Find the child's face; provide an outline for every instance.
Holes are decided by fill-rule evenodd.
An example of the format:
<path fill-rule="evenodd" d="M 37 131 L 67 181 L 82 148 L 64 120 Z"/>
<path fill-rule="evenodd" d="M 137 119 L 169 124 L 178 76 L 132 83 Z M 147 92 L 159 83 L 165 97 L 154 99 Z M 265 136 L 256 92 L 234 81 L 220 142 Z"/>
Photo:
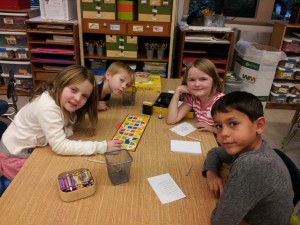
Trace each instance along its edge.
<path fill-rule="evenodd" d="M 110 93 L 119 94 L 121 94 L 125 92 L 126 90 L 130 85 L 130 79 L 128 75 L 122 74 L 118 74 L 112 75 L 109 73 L 106 74 L 106 80 L 107 78 L 110 89 Z"/>
<path fill-rule="evenodd" d="M 262 141 L 260 136 L 264 129 L 265 125 L 265 119 L 262 117 L 258 118 L 256 121 L 252 122 L 251 121 L 246 114 L 236 110 L 231 110 L 230 112 L 224 113 L 220 112 L 216 112 L 214 116 L 215 126 L 217 129 L 217 138 L 219 143 L 225 148 L 227 153 L 231 155 L 240 154 L 244 152 L 258 149 L 261 145 Z"/>
<path fill-rule="evenodd" d="M 64 109 L 69 112 L 73 112 L 83 107 L 88 99 L 92 92 L 93 88 L 92 84 L 87 80 L 85 80 L 85 81 L 78 84 L 71 85 L 64 88 L 61 95 L 61 103 Z"/>
<path fill-rule="evenodd" d="M 191 67 L 188 73 L 187 82 L 187 86 L 189 91 L 191 95 L 193 95 L 197 97 L 206 97 L 210 95 L 212 88 L 213 83 L 213 79 L 208 75 L 202 71 L 194 67 Z"/>

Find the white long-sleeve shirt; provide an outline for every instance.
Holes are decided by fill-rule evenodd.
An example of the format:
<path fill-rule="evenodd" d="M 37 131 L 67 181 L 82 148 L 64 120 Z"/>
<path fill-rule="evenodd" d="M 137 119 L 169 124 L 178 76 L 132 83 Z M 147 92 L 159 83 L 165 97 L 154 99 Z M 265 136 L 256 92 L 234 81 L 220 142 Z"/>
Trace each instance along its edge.
<path fill-rule="evenodd" d="M 67 125 L 64 120 L 63 112 L 53 99 L 48 92 L 44 92 L 41 96 L 37 98 L 33 101 L 25 105 L 16 115 L 14 119 L 2 136 L 2 142 L 10 153 L 10 154 L 15 155 L 26 154 L 28 149 L 32 149 L 36 147 L 50 145 L 53 151 L 62 155 L 89 155 L 98 153 L 103 154 L 107 149 L 107 142 L 103 141 L 99 142 L 95 141 L 77 141 L 68 139 L 73 133 L 72 127 Z"/>

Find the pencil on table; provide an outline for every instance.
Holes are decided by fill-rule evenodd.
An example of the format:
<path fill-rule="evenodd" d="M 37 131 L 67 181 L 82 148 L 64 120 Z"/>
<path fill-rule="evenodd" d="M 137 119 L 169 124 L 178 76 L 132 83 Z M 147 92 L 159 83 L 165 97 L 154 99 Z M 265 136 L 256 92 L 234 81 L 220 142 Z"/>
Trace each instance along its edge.
<path fill-rule="evenodd" d="M 192 167 L 192 166 L 191 164 L 188 170 L 185 175 L 188 176 Z"/>
<path fill-rule="evenodd" d="M 188 136 L 186 136 L 187 138 L 201 142 L 202 140 Z"/>
<path fill-rule="evenodd" d="M 105 164 L 107 162 L 103 161 L 96 160 L 90 159 L 88 159 L 88 161 L 98 163 Z"/>

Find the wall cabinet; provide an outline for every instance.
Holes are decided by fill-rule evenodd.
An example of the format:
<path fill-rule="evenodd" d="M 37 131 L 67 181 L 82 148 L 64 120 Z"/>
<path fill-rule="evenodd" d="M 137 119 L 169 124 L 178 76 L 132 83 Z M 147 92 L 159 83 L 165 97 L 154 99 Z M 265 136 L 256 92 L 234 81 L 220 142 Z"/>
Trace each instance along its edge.
<path fill-rule="evenodd" d="M 30 18 L 37 17 L 40 13 L 39 8 L 30 8 L 32 9 L 14 10 L 0 10 L 0 58 L 1 62 L 2 72 L 0 79 L 3 77 L 4 82 L 0 86 L 0 94 L 6 94 L 7 90 L 6 85 L 7 87 L 8 74 L 10 70 L 14 71 L 16 82 L 16 89 L 18 95 L 28 95 L 32 90 L 32 75 L 30 70 L 30 66 L 28 50 L 26 35 L 26 30 L 25 21 Z"/>
<path fill-rule="evenodd" d="M 280 50 L 284 51 L 288 57 L 296 58 L 300 59 L 300 25 L 293 24 L 289 24 L 282 22 L 275 22 L 274 25 L 273 30 L 270 41 L 270 45 L 275 47 Z M 298 69 L 296 68 L 292 68 L 292 72 L 289 72 L 291 68 L 287 71 L 283 71 L 282 74 L 287 74 L 287 76 L 279 76 L 275 75 L 274 82 L 290 84 L 291 86 L 298 85 L 300 88 L 300 76 L 296 75 L 300 69 L 299 62 L 293 65 L 297 65 Z M 284 98 L 277 98 L 275 97 L 275 101 L 272 101 L 270 97 L 266 105 L 266 108 L 291 109 L 296 109 L 298 103 L 288 103 L 285 101 L 286 97 Z M 280 74 L 282 72 L 278 71 L 276 72 Z M 276 99 L 278 99 L 278 102 L 276 102 Z M 280 68 L 281 70 L 281 66 L 279 64 Z M 297 66 L 292 66 L 295 67 Z"/>
<path fill-rule="evenodd" d="M 120 60 L 136 65 L 136 71 L 143 71 L 144 62 L 154 62 L 167 64 L 167 77 L 171 77 L 172 73 L 173 41 L 174 36 L 172 35 L 174 31 L 175 15 L 177 1 L 168 0 L 154 1 L 147 1 L 141 0 L 137 1 L 136 7 L 132 7 L 135 11 L 128 15 L 129 20 L 124 20 L 116 19 L 120 16 L 117 11 L 122 7 L 117 7 L 118 2 L 113 0 L 111 1 L 97 2 L 82 0 L 77 0 L 78 15 L 80 26 L 81 64 L 91 67 L 91 60 L 100 60 L 105 61 L 107 67 L 111 62 Z M 163 58 L 158 59 L 155 54 L 151 60 L 146 57 L 145 43 L 159 43 L 168 44 Z M 104 54 L 97 54 L 96 50 L 89 52 L 88 47 L 91 40 L 105 42 L 105 49 Z M 169 15 L 165 16 L 159 14 L 159 13 L 151 15 L 152 10 L 158 10 L 163 5 L 167 6 L 163 12 Z M 146 4 L 159 4 L 157 6 L 145 7 Z M 140 4 L 145 4 L 142 8 Z M 161 20 L 167 20 L 163 23 Z M 134 14 L 137 16 L 129 16 Z M 143 18 L 144 21 L 139 21 Z"/>
<path fill-rule="evenodd" d="M 63 21 L 57 21 L 42 19 L 39 16 L 26 21 L 28 46 L 30 55 L 31 68 L 34 84 L 35 93 L 39 88 L 43 88 L 45 83 L 55 77 L 59 71 L 70 65 L 76 64 L 80 65 L 80 54 L 78 32 L 78 24 L 77 20 Z"/>
<path fill-rule="evenodd" d="M 176 67 L 176 75 L 179 79 L 182 76 L 186 68 L 187 64 L 194 60 L 198 58 L 207 58 L 213 61 L 221 78 L 224 80 L 229 66 L 231 63 L 230 61 L 232 57 L 234 36 L 234 31 L 230 30 L 230 28 L 218 28 L 202 27 L 202 29 L 193 30 L 178 26 L 177 31 L 177 39 L 178 47 L 176 48 L 177 52 L 176 54 L 177 60 L 175 63 Z"/>

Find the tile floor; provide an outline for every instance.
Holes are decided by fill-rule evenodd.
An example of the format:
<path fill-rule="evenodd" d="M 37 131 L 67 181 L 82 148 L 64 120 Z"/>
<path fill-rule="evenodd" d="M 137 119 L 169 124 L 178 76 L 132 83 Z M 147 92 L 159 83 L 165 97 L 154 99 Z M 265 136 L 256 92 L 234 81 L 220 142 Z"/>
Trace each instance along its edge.
<path fill-rule="evenodd" d="M 265 115 L 267 122 L 266 128 L 263 134 L 263 138 L 269 143 L 269 145 L 275 148 L 281 149 L 282 146 L 281 141 L 286 135 L 291 125 L 291 121 L 294 115 L 295 110 L 270 109 L 269 109 L 265 109 Z M 295 163 L 300 170 L 300 132 L 298 132 L 291 142 L 286 146 L 285 151 L 288 155 Z M 28 102 L 29 97 L 25 96 L 18 96 L 18 106 L 19 108 Z M 0 95 L 0 99 L 6 99 L 6 95 Z"/>

